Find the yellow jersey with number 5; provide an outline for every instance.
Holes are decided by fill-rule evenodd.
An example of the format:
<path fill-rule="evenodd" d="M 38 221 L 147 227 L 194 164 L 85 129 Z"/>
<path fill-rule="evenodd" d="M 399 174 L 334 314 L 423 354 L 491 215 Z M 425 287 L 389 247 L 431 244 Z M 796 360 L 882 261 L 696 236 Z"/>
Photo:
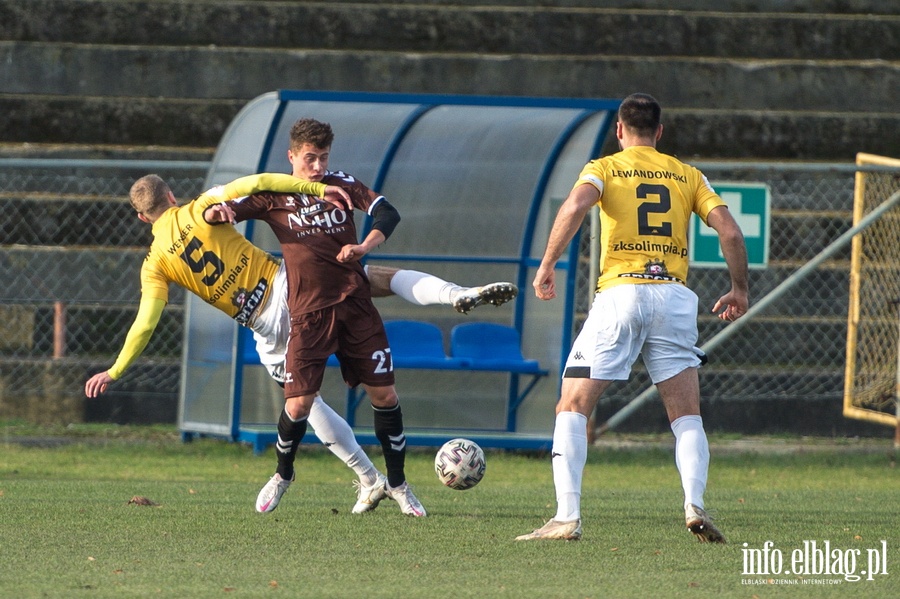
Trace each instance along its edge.
<path fill-rule="evenodd" d="M 214 187 L 184 206 L 168 208 L 152 225 L 154 239 L 141 270 L 141 301 L 138 312 L 115 363 L 106 373 L 115 381 L 143 351 L 153 334 L 168 298 L 168 289 L 170 282 L 181 286 L 232 317 L 241 324 L 247 325 L 257 309 L 268 301 L 270 288 L 279 263 L 270 255 L 254 246 L 230 224 L 208 224 L 203 217 L 208 206 L 265 190 L 317 195 L 325 194 L 325 184 L 300 180 L 289 175 L 266 173 L 241 178 L 223 186 Z"/>
<path fill-rule="evenodd" d="M 168 284 L 174 283 L 186 289 L 243 324 L 247 324 L 259 306 L 268 301 L 269 291 L 279 264 L 275 258 L 252 244 L 230 224 L 210 224 L 204 221 L 203 212 L 212 205 L 267 190 L 289 193 L 324 194 L 325 185 L 297 179 L 289 175 L 265 173 L 241 178 L 226 185 L 212 188 L 184 206 L 171 208 L 153 223 L 152 230 L 154 238 L 141 270 L 141 296 L 168 301 Z"/>
<path fill-rule="evenodd" d="M 691 213 L 696 213 L 706 224 L 706 217 L 713 208 L 726 205 L 699 170 L 649 146 L 632 146 L 612 155 L 592 161 L 585 166 L 574 186 L 591 184 L 600 192 L 600 265 L 597 292 L 621 284 L 648 283 L 674 283 L 685 284 L 688 272 L 688 233 Z"/>

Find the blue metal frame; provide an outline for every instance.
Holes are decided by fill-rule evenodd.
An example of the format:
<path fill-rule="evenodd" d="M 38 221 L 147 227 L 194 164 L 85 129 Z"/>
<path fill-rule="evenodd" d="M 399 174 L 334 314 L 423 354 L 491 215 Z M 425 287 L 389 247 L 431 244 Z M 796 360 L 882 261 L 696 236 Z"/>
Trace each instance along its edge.
<path fill-rule="evenodd" d="M 545 161 L 532 197 L 518 257 L 378 255 L 379 260 L 490 263 L 517 264 L 516 284 L 522 289 L 529 287 L 528 270 L 539 265 L 539 261 L 530 257 L 536 224 L 544 195 L 555 165 L 566 144 L 584 121 L 599 111 L 608 112 L 606 120 L 599 128 L 591 155 L 598 155 L 609 127 L 609 120 L 613 118 L 620 104 L 619 100 L 491 96 L 462 96 L 456 95 L 278 90 L 279 103 L 267 135 L 257 170 L 261 172 L 268 163 L 271 149 L 288 102 L 301 101 L 413 104 L 420 105 L 398 129 L 389 145 L 373 183 L 373 189 L 380 189 L 401 143 L 417 121 L 436 106 L 446 105 L 553 108 L 578 109 L 582 110 L 559 135 Z M 485 446 L 548 449 L 550 440 L 539 436 L 515 434 L 517 409 L 537 381 L 533 381 L 519 392 L 519 374 L 511 374 L 508 396 L 508 410 L 505 437 L 483 431 L 466 431 L 469 437 Z M 240 428 L 243 355 L 252 337 L 247 333 L 237 338 L 232 424 L 232 437 L 236 440 L 251 442 L 259 452 L 276 438 L 272 432 Z M 559 263 L 558 268 L 566 271 L 563 346 L 560 364 L 564 364 L 571 341 L 576 270 L 580 235 L 576 235 L 569 249 L 568 259 Z M 407 431 L 407 437 L 411 445 L 440 445 L 448 435 Z M 524 326 L 525 302 L 528 294 L 522 294 L 514 309 L 514 327 L 521 332 Z M 347 420 L 353 425 L 353 410 L 362 397 L 353 390 L 349 390 L 347 398 Z M 363 431 L 356 434 L 361 443 L 377 443 L 373 433 L 370 440 Z M 246 235 L 252 239 L 253 221 L 247 223 Z M 371 228 L 371 219 L 367 217 L 362 228 L 366 232 Z"/>
<path fill-rule="evenodd" d="M 278 90 L 280 101 L 317 101 L 402 104 L 486 106 L 556 108 L 577 108 L 595 111 L 617 111 L 621 101 L 612 99 L 588 99 L 549 97 L 463 95 L 443 94 L 419 94 L 376 92 L 348 92 L 289 90 Z"/>

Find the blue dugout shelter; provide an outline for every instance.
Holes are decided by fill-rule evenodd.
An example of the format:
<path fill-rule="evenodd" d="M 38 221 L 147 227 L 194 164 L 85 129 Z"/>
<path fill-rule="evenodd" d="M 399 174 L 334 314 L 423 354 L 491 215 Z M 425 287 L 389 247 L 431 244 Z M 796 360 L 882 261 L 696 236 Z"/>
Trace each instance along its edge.
<path fill-rule="evenodd" d="M 586 162 L 599 155 L 620 101 L 604 100 L 285 91 L 278 91 L 255 98 L 234 118 L 215 153 L 206 187 L 258 172 L 291 172 L 287 156 L 290 126 L 301 117 L 330 122 L 336 134 L 328 166 L 352 175 L 385 196 L 399 211 L 403 220 L 388 242 L 367 258 L 371 263 L 429 272 L 467 287 L 495 281 L 512 281 L 520 287 L 519 298 L 501 307 L 482 306 L 463 316 L 447 306 L 416 306 L 396 297 L 375 300 L 386 323 L 401 323 L 388 330 L 393 352 L 402 354 L 405 341 L 421 342 L 426 338 L 418 324 L 424 322 L 449 361 L 422 361 L 422 349 L 413 342 L 405 359 L 395 358 L 397 383 L 410 445 L 436 446 L 455 436 L 466 436 L 487 447 L 549 449 L 561 370 L 574 333 L 576 277 L 587 270 L 576 239 L 559 268 L 560 297 L 547 303 L 535 299 L 530 285 L 556 212 Z M 188 304 L 178 423 L 184 436 L 213 435 L 252 443 L 258 450 L 275 441 L 275 426 L 283 404 L 283 393 L 257 362 L 252 335 L 191 294 Z M 346 389 L 337 368 L 329 368 L 321 395 L 352 424 L 361 444 L 374 444 L 371 409 L 356 391 Z M 278 256 L 280 247 L 265 223 L 240 224 L 244 234 L 259 246 Z M 521 354 L 507 362 L 498 361 L 502 336 L 520 345 Z M 475 358 L 459 357 L 465 323 Z M 471 343 L 473 323 L 502 326 L 480 328 Z"/>

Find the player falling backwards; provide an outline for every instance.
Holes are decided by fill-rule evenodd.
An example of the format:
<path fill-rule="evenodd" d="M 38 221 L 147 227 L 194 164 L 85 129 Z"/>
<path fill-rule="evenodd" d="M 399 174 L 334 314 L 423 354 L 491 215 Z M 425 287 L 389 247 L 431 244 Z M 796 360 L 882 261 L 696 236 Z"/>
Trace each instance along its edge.
<path fill-rule="evenodd" d="M 262 191 L 311 194 L 335 201 L 349 196 L 339 187 L 305 181 L 285 174 L 262 174 L 248 176 L 209 190 L 184 206 L 178 207 L 174 194 L 160 177 L 151 174 L 136 181 L 131 190 L 131 202 L 141 220 L 152 225 L 154 239 L 141 270 L 141 299 L 138 312 L 113 367 L 91 377 L 85 384 L 85 394 L 92 399 L 105 391 L 140 355 L 153 335 L 167 301 L 169 282 L 183 287 L 253 331 L 261 361 L 276 381 L 283 383 L 284 360 L 289 328 L 289 315 L 285 301 L 286 277 L 280 261 L 252 244 L 230 224 L 207 224 L 202 215 L 209 206 Z M 373 295 L 384 296 L 396 294 L 417 305 L 445 304 L 463 312 L 485 303 L 500 305 L 514 298 L 518 289 L 509 283 L 495 283 L 481 287 L 463 288 L 425 273 L 373 266 Z M 375 508 L 384 495 L 380 489 L 384 479 L 358 444 L 347 422 L 319 398 L 312 409 L 308 420 L 319 439 L 359 476 L 359 493 L 353 513 L 361 513 Z M 231 287 L 225 290 L 225 280 L 232 280 Z"/>

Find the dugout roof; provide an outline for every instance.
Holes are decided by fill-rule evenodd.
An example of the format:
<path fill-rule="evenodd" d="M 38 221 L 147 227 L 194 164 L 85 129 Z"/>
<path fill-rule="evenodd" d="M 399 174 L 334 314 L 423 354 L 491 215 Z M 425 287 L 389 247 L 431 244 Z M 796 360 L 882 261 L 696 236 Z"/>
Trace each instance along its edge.
<path fill-rule="evenodd" d="M 515 326 L 522 334 L 524 356 L 538 360 L 551 372 L 521 407 L 514 427 L 518 432 L 546 434 L 552 426 L 552 407 L 557 398 L 560 366 L 572 340 L 577 246 L 560 264 L 561 297 L 551 302 L 536 301 L 530 285 L 556 211 L 586 162 L 599 155 L 619 104 L 618 100 L 563 99 L 290 91 L 265 93 L 250 102 L 233 120 L 215 153 L 206 187 L 258 172 L 291 172 L 287 155 L 289 127 L 299 118 L 310 117 L 330 123 L 335 132 L 329 167 L 345 171 L 381 193 L 399 210 L 403 220 L 388 242 L 369 257 L 371 263 L 427 271 L 467 287 L 493 281 L 513 281 L 521 288 L 519 298 L 503 307 L 482 306 L 464 317 L 443 306 L 417 307 L 394 297 L 376 301 L 385 320 L 407 319 L 433 322 L 447 333 L 457 323 L 482 319 Z M 207 317 L 203 303 L 192 298 L 188 310 L 186 365 L 180 419 L 184 423 L 212 423 L 217 432 L 223 426 L 231 430 L 271 418 L 269 406 L 248 407 L 249 396 L 226 411 L 217 392 L 241 396 L 240 358 L 231 361 L 232 389 L 206 390 L 189 382 L 208 378 L 192 365 L 208 361 L 225 347 L 233 347 L 232 356 L 239 354 L 235 326 L 219 316 Z M 436 383 L 433 373 L 407 372 L 397 375 L 400 399 L 411 396 L 431 404 L 428 418 L 407 425 L 446 426 L 457 428 L 506 428 L 506 398 L 488 379 L 460 385 L 451 378 Z M 246 224 L 245 234 L 262 248 L 278 254 L 279 245 L 265 225 Z M 345 393 L 339 385 L 324 390 L 334 401 Z M 340 401 L 329 402 L 339 411 Z M 326 378 L 340 379 L 331 372 Z"/>

